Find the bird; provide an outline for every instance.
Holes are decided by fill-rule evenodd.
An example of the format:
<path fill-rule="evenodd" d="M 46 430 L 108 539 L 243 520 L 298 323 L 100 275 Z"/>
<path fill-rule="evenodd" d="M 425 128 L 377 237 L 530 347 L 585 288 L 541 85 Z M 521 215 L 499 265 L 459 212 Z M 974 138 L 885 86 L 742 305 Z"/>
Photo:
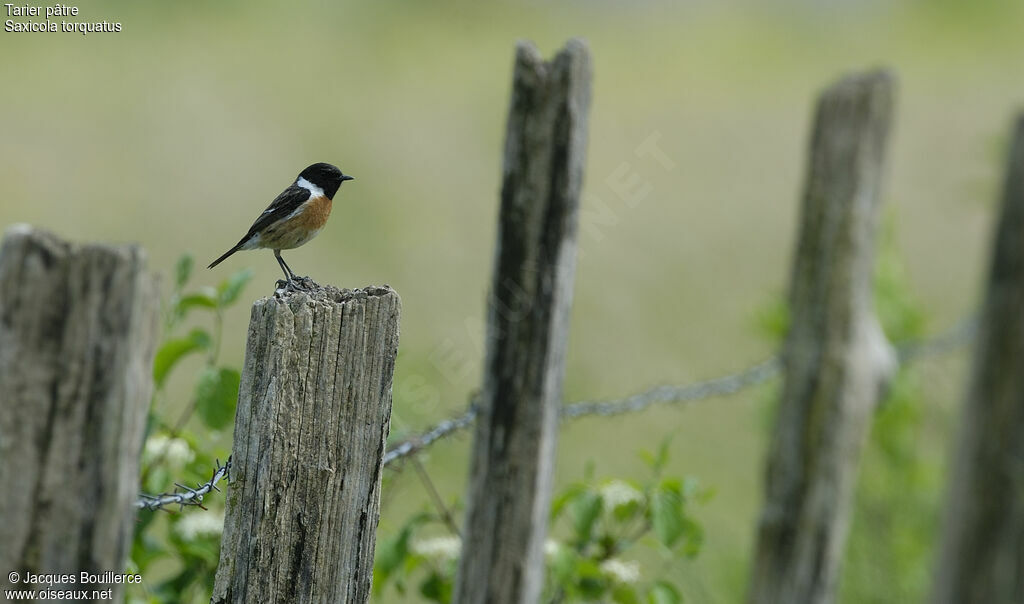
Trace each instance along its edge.
<path fill-rule="evenodd" d="M 285 281 L 288 286 L 294 285 L 296 276 L 281 256 L 281 250 L 293 249 L 303 245 L 313 239 L 325 225 L 331 212 L 334 197 L 342 183 L 355 177 L 343 173 L 339 168 L 328 163 L 314 163 L 301 171 L 293 183 L 274 199 L 268 207 L 264 210 L 237 244 L 211 263 L 207 269 L 213 268 L 239 250 L 272 249 L 277 260 L 286 277 Z"/>

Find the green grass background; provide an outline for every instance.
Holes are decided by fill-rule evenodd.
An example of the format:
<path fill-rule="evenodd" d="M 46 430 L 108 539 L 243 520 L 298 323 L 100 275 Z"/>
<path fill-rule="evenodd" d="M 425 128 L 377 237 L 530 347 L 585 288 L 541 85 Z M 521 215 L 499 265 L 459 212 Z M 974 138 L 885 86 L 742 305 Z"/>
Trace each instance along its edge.
<path fill-rule="evenodd" d="M 330 161 L 358 178 L 342 188 L 330 223 L 314 243 L 285 255 L 296 271 L 346 288 L 387 282 L 400 292 L 404 305 L 392 432 L 412 432 L 462 408 L 479 381 L 484 301 L 492 256 L 504 124 L 514 42 L 531 38 L 549 56 L 571 35 L 588 39 L 595 71 L 579 263 L 565 390 L 567 399 L 618 397 L 656 384 L 688 382 L 739 369 L 772 354 L 773 343 L 757 335 L 756 314 L 786 289 L 810 114 L 816 92 L 845 72 L 884 64 L 899 74 L 898 112 L 884 194 L 911 290 L 927 312 L 930 331 L 939 331 L 975 306 L 985 266 L 1006 130 L 1024 95 L 1024 8 L 1011 2 L 575 2 L 295 3 L 186 1 L 173 3 L 88 2 L 78 19 L 121 21 L 122 34 L 0 34 L 0 226 L 29 221 L 77 240 L 142 243 L 154 268 L 168 275 L 178 254 L 191 251 L 203 265 L 232 245 L 275 194 L 309 162 Z M 718 495 L 698 511 L 708 537 L 701 558 L 675 567 L 689 602 L 735 602 L 742 596 L 757 509 L 766 437 L 765 388 L 731 398 L 610 419 L 583 419 L 562 429 L 557 478 L 563 484 L 580 476 L 588 459 L 602 476 L 631 476 L 645 471 L 634 453 L 672 435 L 672 473 L 698 475 Z M 921 366 L 926 419 L 917 444 L 941 467 L 963 387 L 962 354 Z M 465 486 L 468 436 L 435 446 L 424 461 L 445 497 L 455 498 Z M 410 471 L 389 481 L 380 529 L 387 533 L 428 500 Z M 269 252 L 247 252 L 198 278 L 208 284 L 245 265 L 257 272 L 247 297 L 269 295 L 280 271 Z M 633 208 L 617 196 L 609 180 L 625 163 L 652 192 Z M 243 306 L 226 319 L 225 359 L 240 366 L 248 317 Z M 633 151 L 652 134 L 675 165 L 671 171 Z M 181 378 L 177 396 L 185 403 L 187 380 Z M 224 436 L 210 446 L 228 451 Z"/>

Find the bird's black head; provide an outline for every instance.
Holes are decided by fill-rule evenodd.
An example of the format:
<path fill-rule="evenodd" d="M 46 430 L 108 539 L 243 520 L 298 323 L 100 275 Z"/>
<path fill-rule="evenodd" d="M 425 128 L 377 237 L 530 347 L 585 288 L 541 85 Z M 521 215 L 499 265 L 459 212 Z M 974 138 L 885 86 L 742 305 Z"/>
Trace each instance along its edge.
<path fill-rule="evenodd" d="M 301 172 L 296 181 L 298 184 L 303 179 L 313 185 L 322 189 L 328 198 L 333 198 L 338 189 L 343 181 L 355 179 L 353 177 L 343 174 L 340 169 L 333 165 L 323 162 L 312 164 Z"/>

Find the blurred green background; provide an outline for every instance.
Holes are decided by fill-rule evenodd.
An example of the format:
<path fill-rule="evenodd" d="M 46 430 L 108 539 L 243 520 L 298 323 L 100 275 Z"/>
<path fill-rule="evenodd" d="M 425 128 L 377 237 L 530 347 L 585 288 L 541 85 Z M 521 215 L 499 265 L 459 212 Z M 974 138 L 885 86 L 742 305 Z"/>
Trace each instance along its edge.
<path fill-rule="evenodd" d="M 758 315 L 786 290 L 811 109 L 818 90 L 845 72 L 884 64 L 899 77 L 898 112 L 885 197 L 908 287 L 926 312 L 928 332 L 939 331 L 975 307 L 985 265 L 1006 129 L 1024 94 L 1024 5 L 1010 2 L 705 2 L 293 3 L 188 1 L 171 3 L 92 2 L 80 6 L 80 20 L 121 21 L 122 34 L 0 33 L 0 226 L 26 221 L 74 239 L 142 243 L 154 268 L 168 275 L 178 255 L 190 251 L 203 266 L 236 242 L 263 208 L 304 166 L 329 161 L 358 178 L 341 189 L 331 221 L 315 242 L 285 255 L 295 271 L 346 288 L 387 282 L 403 296 L 402 343 L 396 375 L 393 433 L 413 432 L 463 408 L 481 373 L 484 301 L 492 256 L 504 125 L 514 42 L 530 38 L 549 56 L 571 36 L 584 36 L 592 49 L 595 72 L 579 263 L 566 382 L 566 400 L 617 397 L 661 383 L 683 383 L 740 369 L 773 353 L 774 341 L 758 335 Z M 614 419 L 583 419 L 562 429 L 558 473 L 561 484 L 579 477 L 590 459 L 599 475 L 630 476 L 645 471 L 636 453 L 672 435 L 672 472 L 697 476 L 718 495 L 696 511 L 708 535 L 701 557 L 676 568 L 689 602 L 735 602 L 742 596 L 761 487 L 770 388 L 734 397 Z M 941 470 L 963 385 L 965 352 L 919 367 L 925 410 L 914 443 Z M 423 461 L 447 500 L 464 489 L 469 437 L 464 435 L 433 448 Z M 388 481 L 380 532 L 387 533 L 429 500 L 412 471 Z M 242 253 L 197 279 L 212 284 L 242 266 L 256 270 L 247 297 L 269 295 L 280 272 L 269 251 Z M 227 317 L 223 358 L 240 366 L 248 317 L 243 306 Z M 651 192 L 637 204 L 627 204 L 613 184 L 625 172 L 635 172 Z M 866 568 L 844 578 L 845 601 L 879 601 L 846 586 L 850 581 L 869 582 L 885 568 Z M 652 135 L 673 163 L 671 170 L 634 151 Z M 222 435 L 210 448 L 228 452 L 230 435 Z"/>

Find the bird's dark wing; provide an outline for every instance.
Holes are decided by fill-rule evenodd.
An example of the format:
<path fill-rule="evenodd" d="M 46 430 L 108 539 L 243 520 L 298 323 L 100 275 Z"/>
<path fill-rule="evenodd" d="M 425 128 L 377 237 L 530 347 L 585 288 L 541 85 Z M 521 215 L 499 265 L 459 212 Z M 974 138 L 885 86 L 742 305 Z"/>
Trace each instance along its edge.
<path fill-rule="evenodd" d="M 250 228 L 243 241 L 248 239 L 278 221 L 288 216 L 310 198 L 310 190 L 293 185 L 285 189 L 267 208 L 257 219 Z"/>

